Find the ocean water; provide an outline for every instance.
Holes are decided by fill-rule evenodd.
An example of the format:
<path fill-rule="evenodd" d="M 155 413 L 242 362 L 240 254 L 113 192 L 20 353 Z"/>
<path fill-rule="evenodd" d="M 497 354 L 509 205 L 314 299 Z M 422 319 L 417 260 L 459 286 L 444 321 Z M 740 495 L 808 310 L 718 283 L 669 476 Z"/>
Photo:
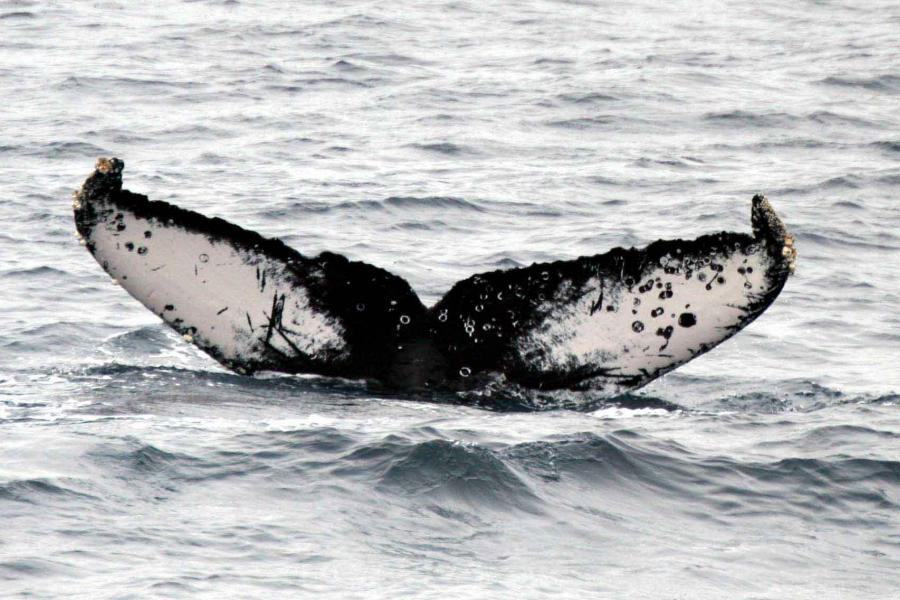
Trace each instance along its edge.
<path fill-rule="evenodd" d="M 900 599 L 900 5 L 890 1 L 634 2 L 308 2 L 240 1 L 80 2 L 0 1 L 0 539 L 0 598 L 754 598 Z M 69 201 L 100 155 L 125 159 L 125 187 L 278 237 L 308 255 L 328 248 L 405 276 L 428 303 L 468 274 L 724 230 L 749 231 L 749 197 L 764 191 L 798 239 L 798 271 L 769 311 L 732 340 L 632 395 L 576 410 L 513 412 L 454 405 L 453 398 L 393 396 L 360 382 L 276 375 L 251 379 L 232 375 L 186 344 L 107 278 L 75 238 Z"/>

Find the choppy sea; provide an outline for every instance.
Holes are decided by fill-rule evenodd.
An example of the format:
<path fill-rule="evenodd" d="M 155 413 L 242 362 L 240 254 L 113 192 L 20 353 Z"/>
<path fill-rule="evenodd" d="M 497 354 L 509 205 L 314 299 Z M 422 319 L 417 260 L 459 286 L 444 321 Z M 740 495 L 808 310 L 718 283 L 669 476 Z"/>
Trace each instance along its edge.
<path fill-rule="evenodd" d="M 900 6 L 894 1 L 446 1 L 398 3 L 234 1 L 84 2 L 1 0 L 0 16 L 0 598 L 431 598 L 900 599 Z M 404 275 L 428 303 L 472 273 L 724 230 L 749 231 L 749 197 L 764 191 L 798 239 L 798 271 L 770 310 L 734 339 L 630 396 L 576 410 L 507 412 L 383 394 L 362 382 L 273 376 L 251 379 L 230 374 L 186 344 L 106 277 L 75 238 L 69 199 L 101 155 L 125 159 L 125 187 L 279 237 L 309 255 L 328 249 Z"/>

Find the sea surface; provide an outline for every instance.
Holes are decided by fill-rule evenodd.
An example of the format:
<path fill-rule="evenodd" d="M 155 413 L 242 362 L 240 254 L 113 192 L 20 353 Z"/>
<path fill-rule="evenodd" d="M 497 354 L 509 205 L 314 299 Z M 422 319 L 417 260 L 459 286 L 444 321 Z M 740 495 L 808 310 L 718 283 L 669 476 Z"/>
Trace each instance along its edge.
<path fill-rule="evenodd" d="M 278 2 L 270 0 L 120 2 L 0 0 L 0 598 L 321 598 L 898 599 L 900 595 L 900 6 L 896 1 L 708 1 Z M 100 155 L 125 160 L 125 187 L 278 237 L 309 256 L 326 249 L 382 266 L 408 279 L 428 304 L 469 274 L 719 231 L 749 231 L 750 197 L 764 191 L 798 240 L 797 272 L 772 307 L 735 339 L 633 394 L 604 403 L 573 395 L 577 410 L 503 411 L 454 404 L 454 397 L 393 396 L 363 382 L 272 375 L 249 379 L 229 373 L 181 340 L 107 277 L 75 238 L 70 199 Z"/>

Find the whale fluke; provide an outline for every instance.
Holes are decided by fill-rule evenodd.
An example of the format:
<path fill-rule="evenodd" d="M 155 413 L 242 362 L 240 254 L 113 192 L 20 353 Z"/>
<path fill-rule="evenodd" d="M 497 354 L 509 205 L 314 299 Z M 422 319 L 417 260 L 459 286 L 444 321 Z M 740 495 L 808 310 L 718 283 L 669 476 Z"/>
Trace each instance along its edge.
<path fill-rule="evenodd" d="M 641 386 L 721 343 L 750 323 L 774 301 L 792 271 L 796 255 L 793 239 L 766 199 L 759 194 L 752 199 L 752 235 L 724 232 L 689 240 L 659 240 L 642 249 L 615 248 L 604 254 L 475 275 L 458 283 L 432 308 L 426 308 L 406 281 L 382 269 L 328 252 L 309 258 L 281 243 L 217 218 L 211 218 L 122 189 L 122 160 L 102 158 L 74 198 L 75 223 L 87 249 L 115 281 L 185 338 L 231 370 L 245 375 L 264 370 L 372 379 L 399 389 L 470 389 L 496 373 L 515 383 L 530 388 L 592 390 L 612 396 Z"/>

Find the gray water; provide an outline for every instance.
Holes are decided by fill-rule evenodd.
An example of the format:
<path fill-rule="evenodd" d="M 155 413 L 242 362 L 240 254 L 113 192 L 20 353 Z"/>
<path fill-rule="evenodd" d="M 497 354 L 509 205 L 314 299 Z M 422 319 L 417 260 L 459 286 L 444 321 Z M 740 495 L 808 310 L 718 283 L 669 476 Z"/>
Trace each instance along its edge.
<path fill-rule="evenodd" d="M 895 2 L 417 2 L 413 3 L 85 2 L 0 1 L 0 559 L 0 598 L 256 598 L 320 596 L 346 598 L 900 598 L 900 207 L 900 6 Z M 125 187 L 281 238 L 307 255 L 327 249 L 382 266 L 408 279 L 427 303 L 469 274 L 723 230 L 748 231 L 751 194 L 765 191 L 797 238 L 798 270 L 772 308 L 736 338 L 633 395 L 579 411 L 501 412 L 387 394 L 359 382 L 299 377 L 241 378 L 189 347 L 106 277 L 74 237 L 69 198 L 102 154 L 126 160 Z"/>

